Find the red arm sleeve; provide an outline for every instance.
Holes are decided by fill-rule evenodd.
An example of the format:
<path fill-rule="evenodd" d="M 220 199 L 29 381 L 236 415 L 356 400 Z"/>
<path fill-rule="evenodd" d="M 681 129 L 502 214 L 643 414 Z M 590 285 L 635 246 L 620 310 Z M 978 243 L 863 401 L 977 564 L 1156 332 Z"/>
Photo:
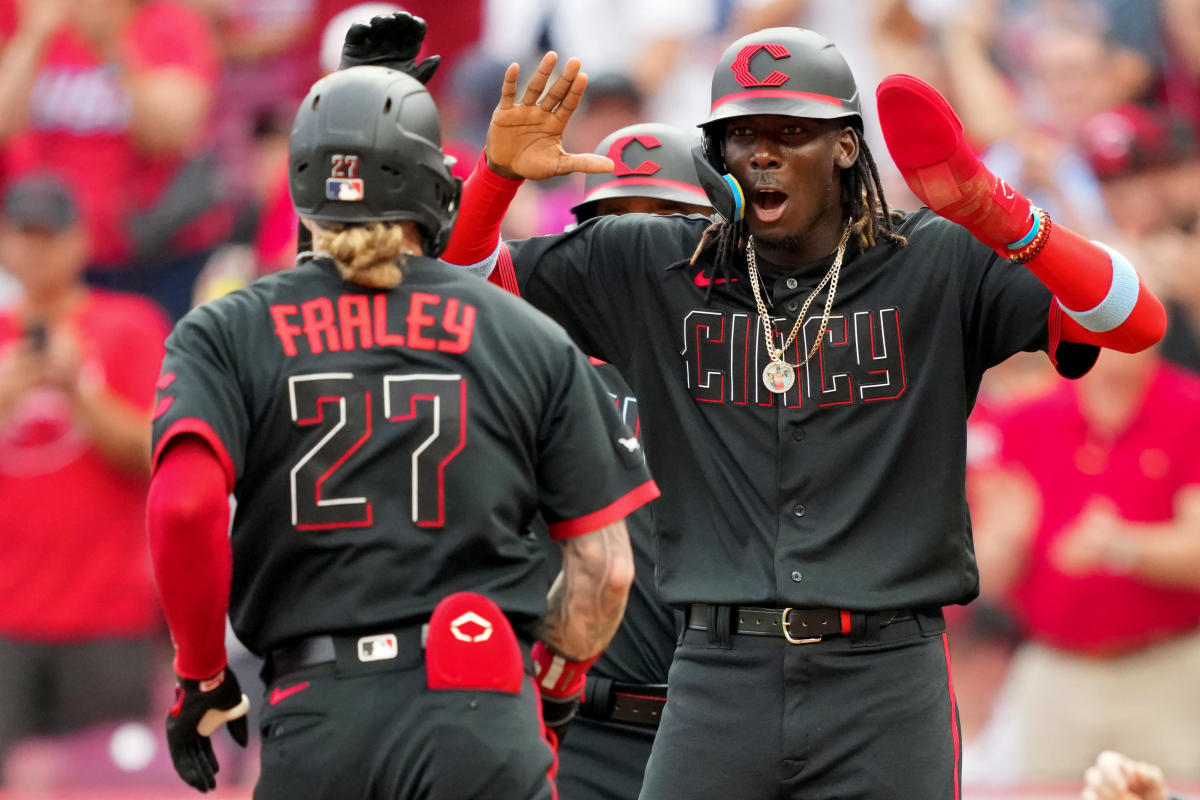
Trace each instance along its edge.
<path fill-rule="evenodd" d="M 162 604 L 176 649 L 175 670 L 180 677 L 203 680 L 219 672 L 226 665 L 225 624 L 232 571 L 232 552 L 228 536 L 229 506 L 225 472 L 216 454 L 201 438 L 185 434 L 173 442 L 161 459 L 151 481 L 147 504 L 147 522 L 153 566 Z"/>
<path fill-rule="evenodd" d="M 468 266 L 484 261 L 494 253 L 500 240 L 500 226 L 505 212 L 523 181 L 506 179 L 489 169 L 486 164 L 486 157 L 482 154 L 464 184 L 458 217 L 446 250 L 439 258 L 449 263 L 460 266 Z"/>

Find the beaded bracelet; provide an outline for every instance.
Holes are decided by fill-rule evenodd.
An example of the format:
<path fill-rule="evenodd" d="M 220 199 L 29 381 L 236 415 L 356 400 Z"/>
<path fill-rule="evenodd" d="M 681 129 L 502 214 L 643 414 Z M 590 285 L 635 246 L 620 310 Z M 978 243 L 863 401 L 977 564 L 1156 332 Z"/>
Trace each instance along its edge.
<path fill-rule="evenodd" d="M 1050 235 L 1052 224 L 1050 217 L 1043 209 L 1034 207 L 1033 212 L 1037 220 L 1037 230 L 1031 241 L 1009 256 L 1010 260 L 1016 263 L 1025 264 L 1039 254 Z"/>

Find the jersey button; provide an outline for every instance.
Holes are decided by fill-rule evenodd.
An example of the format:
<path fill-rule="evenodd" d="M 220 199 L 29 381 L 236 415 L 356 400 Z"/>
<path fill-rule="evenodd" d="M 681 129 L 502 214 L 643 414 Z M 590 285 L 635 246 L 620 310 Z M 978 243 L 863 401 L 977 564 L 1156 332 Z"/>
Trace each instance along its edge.
<path fill-rule="evenodd" d="M 788 289 L 792 289 L 792 290 L 796 289 L 798 285 L 798 281 L 794 278 L 788 278 L 786 281 L 786 285 Z"/>
<path fill-rule="evenodd" d="M 799 302 L 795 300 L 787 302 L 786 307 L 787 311 L 794 313 L 798 310 L 799 306 Z"/>
<path fill-rule="evenodd" d="M 800 571 L 791 571 L 791 579 L 795 582 L 801 582 L 802 578 L 802 575 Z"/>
<path fill-rule="evenodd" d="M 802 504 L 796 504 L 793 509 L 793 512 L 796 517 L 803 517 L 806 512 L 806 507 Z"/>
<path fill-rule="evenodd" d="M 801 426 L 797 426 L 793 429 L 792 436 L 793 439 L 798 442 L 803 440 L 805 436 L 804 430 Z"/>

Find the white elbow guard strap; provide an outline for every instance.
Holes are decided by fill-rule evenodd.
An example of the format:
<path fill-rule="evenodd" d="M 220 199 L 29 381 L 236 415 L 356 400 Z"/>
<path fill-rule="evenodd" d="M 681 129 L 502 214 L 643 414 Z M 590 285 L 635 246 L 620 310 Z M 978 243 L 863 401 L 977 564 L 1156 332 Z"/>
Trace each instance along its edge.
<path fill-rule="evenodd" d="M 1084 328 L 1095 333 L 1103 333 L 1116 329 L 1128 319 L 1137 303 L 1139 292 L 1139 277 L 1132 265 L 1122 254 L 1107 245 L 1097 241 L 1092 241 L 1109 255 L 1112 265 L 1112 281 L 1107 295 L 1096 305 L 1090 309 L 1079 311 L 1070 309 L 1058 301 L 1064 312 Z"/>

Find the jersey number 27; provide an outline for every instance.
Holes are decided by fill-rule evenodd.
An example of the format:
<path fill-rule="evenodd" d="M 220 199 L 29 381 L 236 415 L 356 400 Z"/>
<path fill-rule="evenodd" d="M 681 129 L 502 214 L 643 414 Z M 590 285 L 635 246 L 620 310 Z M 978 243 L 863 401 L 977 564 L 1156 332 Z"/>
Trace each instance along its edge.
<path fill-rule="evenodd" d="M 323 435 L 290 469 L 291 523 L 300 531 L 369 526 L 373 523 L 373 504 L 367 496 L 332 496 L 327 488 L 334 479 L 343 492 L 365 468 L 384 472 L 370 482 L 375 486 L 391 477 L 391 465 L 401 466 L 404 483 L 410 491 L 411 521 L 421 527 L 441 527 L 445 522 L 445 467 L 465 446 L 466 383 L 459 374 L 415 374 L 382 376 L 382 416 L 378 425 L 404 426 L 388 437 L 386 453 L 377 452 L 370 466 L 363 461 L 362 447 L 370 440 L 375 429 L 372 391 L 364 389 L 352 373 L 320 373 L 289 376 L 288 385 L 291 419 L 299 428 L 318 426 Z"/>

